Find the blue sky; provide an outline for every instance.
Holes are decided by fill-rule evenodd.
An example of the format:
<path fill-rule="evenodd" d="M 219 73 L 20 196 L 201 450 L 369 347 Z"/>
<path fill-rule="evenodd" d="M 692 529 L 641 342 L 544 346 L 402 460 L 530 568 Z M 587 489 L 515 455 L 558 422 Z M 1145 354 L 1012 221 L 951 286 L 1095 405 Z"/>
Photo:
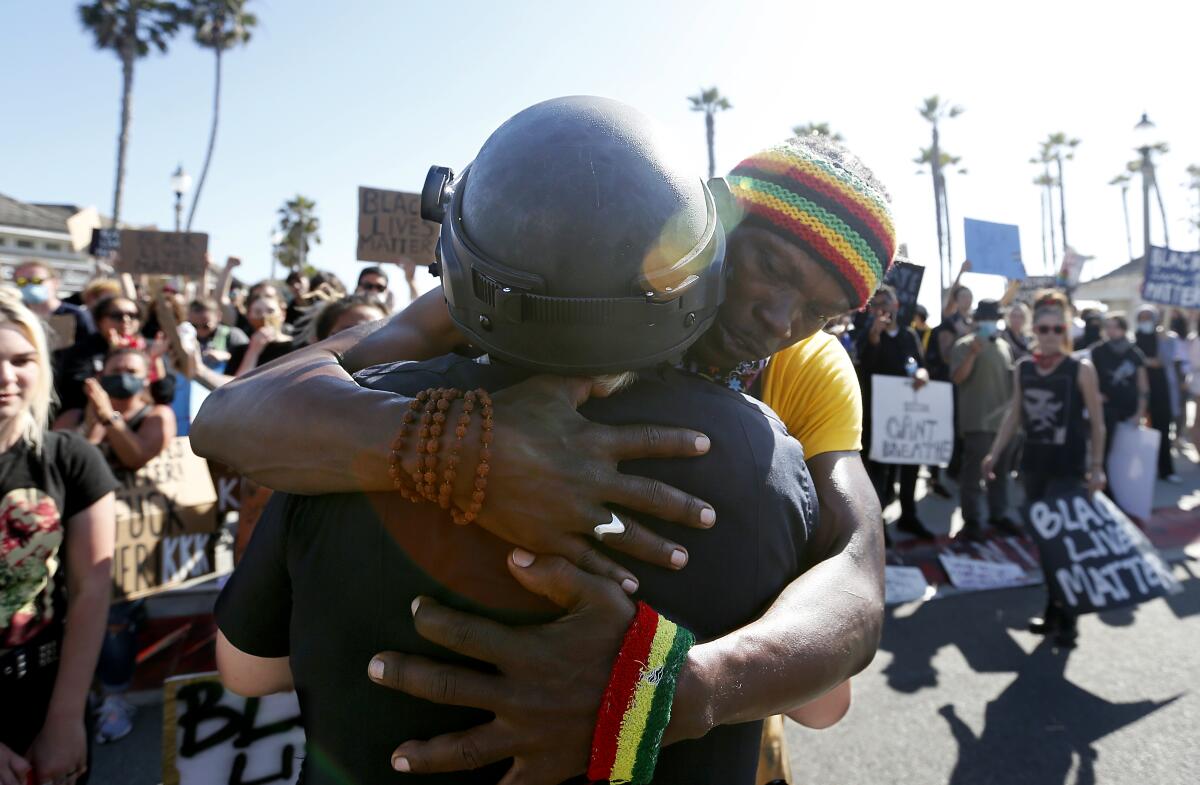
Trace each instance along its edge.
<path fill-rule="evenodd" d="M 552 96 L 580 93 L 605 95 L 633 104 L 662 122 L 700 173 L 706 164 L 702 118 L 684 100 L 702 85 L 718 85 L 735 107 L 717 118 L 718 170 L 785 136 L 792 124 L 828 121 L 886 182 L 893 196 L 900 234 L 916 260 L 931 265 L 923 300 L 936 300 L 936 239 L 929 177 L 917 177 L 912 159 L 929 134 L 915 108 L 924 96 L 939 93 L 967 109 L 943 128 L 943 143 L 970 171 L 948 181 L 958 260 L 962 259 L 962 217 L 1020 224 L 1027 268 L 1041 267 L 1039 197 L 1028 160 L 1048 132 L 1063 130 L 1084 140 L 1066 174 L 1071 244 L 1096 258 L 1085 277 L 1117 266 L 1127 259 L 1119 190 L 1106 184 L 1132 156 L 1131 127 L 1146 110 L 1173 149 L 1160 163 L 1173 247 L 1197 247 L 1186 218 L 1196 214 L 1195 197 L 1183 188 L 1186 165 L 1200 162 L 1200 103 L 1195 100 L 1197 4 L 1148 0 L 1119 11 L 1084 3 L 834 3 L 692 2 L 513 3 L 261 0 L 250 3 L 262 22 L 249 46 L 227 56 L 220 137 L 194 229 L 209 232 L 213 256 L 241 255 L 249 278 L 266 276 L 275 210 L 297 191 L 317 200 L 323 240 L 309 259 L 353 279 L 357 185 L 418 190 L 429 164 L 466 164 L 491 130 L 520 108 Z M 0 4 L 0 92 L 5 108 L 0 126 L 0 192 L 28 201 L 72 202 L 111 211 L 120 85 L 120 66 L 113 53 L 96 51 L 78 23 L 73 1 L 29 0 Z M 166 56 L 153 55 L 137 63 L 124 219 L 169 228 L 173 220 L 169 176 L 178 162 L 195 175 L 202 163 L 211 109 L 213 58 L 181 34 Z M 1140 236 L 1140 193 L 1130 192 L 1135 248 Z M 972 276 L 976 289 L 996 291 L 999 279 Z"/>

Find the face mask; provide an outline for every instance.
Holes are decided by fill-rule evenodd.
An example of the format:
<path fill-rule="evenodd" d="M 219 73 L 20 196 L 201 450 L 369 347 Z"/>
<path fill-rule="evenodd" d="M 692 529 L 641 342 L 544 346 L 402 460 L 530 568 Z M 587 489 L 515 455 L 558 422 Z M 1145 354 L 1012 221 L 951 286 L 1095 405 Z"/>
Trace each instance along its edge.
<path fill-rule="evenodd" d="M 121 399 L 129 399 L 139 393 L 144 387 L 144 379 L 127 373 L 112 375 L 103 375 L 99 381 L 101 386 L 110 398 Z"/>
<path fill-rule="evenodd" d="M 977 323 L 977 333 L 981 338 L 988 339 L 995 337 L 998 330 L 996 322 L 987 321 Z"/>
<path fill-rule="evenodd" d="M 1137 331 L 1142 334 L 1151 334 L 1155 332 L 1155 324 L 1152 322 L 1146 322 L 1138 322 Z"/>
<path fill-rule="evenodd" d="M 27 284 L 21 288 L 22 299 L 26 305 L 40 305 L 45 303 L 49 300 L 50 294 L 48 287 L 44 284 Z"/>

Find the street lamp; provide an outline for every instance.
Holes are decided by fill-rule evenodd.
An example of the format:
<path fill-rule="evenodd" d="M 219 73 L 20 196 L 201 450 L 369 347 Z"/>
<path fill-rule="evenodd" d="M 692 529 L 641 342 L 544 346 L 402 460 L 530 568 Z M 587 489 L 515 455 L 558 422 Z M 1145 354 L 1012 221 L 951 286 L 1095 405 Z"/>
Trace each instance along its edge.
<path fill-rule="evenodd" d="M 175 232 L 181 231 L 182 203 L 183 196 L 190 191 L 192 180 L 191 176 L 185 172 L 180 163 L 177 168 L 170 178 L 170 183 L 172 190 L 175 195 Z"/>
<path fill-rule="evenodd" d="M 1137 149 L 1140 155 L 1140 169 L 1142 184 L 1143 206 L 1143 260 L 1145 264 L 1149 263 L 1151 245 L 1150 230 L 1150 190 L 1154 177 L 1153 163 L 1151 156 L 1156 143 L 1155 137 L 1156 127 L 1154 123 L 1150 121 L 1147 114 L 1143 113 L 1140 120 L 1134 128 Z"/>

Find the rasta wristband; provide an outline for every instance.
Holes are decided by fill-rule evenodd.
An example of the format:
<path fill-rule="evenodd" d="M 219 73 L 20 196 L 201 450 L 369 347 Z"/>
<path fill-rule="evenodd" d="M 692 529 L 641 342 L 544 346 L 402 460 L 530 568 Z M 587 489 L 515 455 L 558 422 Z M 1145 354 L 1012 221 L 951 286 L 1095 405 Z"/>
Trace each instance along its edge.
<path fill-rule="evenodd" d="M 599 710 L 587 775 L 590 780 L 624 784 L 641 785 L 652 781 L 663 734 L 670 719 L 677 677 L 694 642 L 693 633 L 658 614 L 644 602 L 638 602 L 635 618 L 626 633 L 616 658 Z"/>

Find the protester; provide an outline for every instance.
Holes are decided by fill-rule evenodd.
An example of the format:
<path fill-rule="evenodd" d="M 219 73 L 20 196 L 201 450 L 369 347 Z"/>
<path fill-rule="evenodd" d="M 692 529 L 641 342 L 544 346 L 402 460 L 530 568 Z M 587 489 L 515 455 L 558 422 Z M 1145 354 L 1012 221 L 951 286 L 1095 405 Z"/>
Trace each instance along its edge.
<path fill-rule="evenodd" d="M 1028 331 L 1030 316 L 1030 309 L 1024 302 L 1014 302 L 1007 311 L 1005 317 L 1005 328 L 1001 335 L 1009 347 L 1012 358 L 1016 362 L 1030 354 L 1030 337 Z"/>
<path fill-rule="evenodd" d="M 928 356 L 928 349 L 930 340 L 934 329 L 928 323 L 928 310 L 923 305 L 917 304 L 914 309 L 912 324 L 910 325 L 917 334 L 920 339 L 923 352 Z"/>
<path fill-rule="evenodd" d="M 84 289 L 82 295 L 83 306 L 90 314 L 94 314 L 95 305 L 104 299 L 119 296 L 123 294 L 121 283 L 115 279 L 107 278 L 102 278 L 90 282 Z"/>
<path fill-rule="evenodd" d="M 252 332 L 247 345 L 230 347 L 230 357 L 226 367 L 230 376 L 236 377 L 244 375 L 259 365 L 270 362 L 295 349 L 293 338 L 284 332 L 285 307 L 275 289 L 271 286 L 263 288 L 248 301 L 246 321 Z"/>
<path fill-rule="evenodd" d="M 44 321 L 48 321 L 53 316 L 69 315 L 75 320 L 74 343 L 95 332 L 95 326 L 90 314 L 82 307 L 64 302 L 59 297 L 59 277 L 49 266 L 37 261 L 28 261 L 20 264 L 14 270 L 13 281 L 21 293 L 23 304 Z"/>
<path fill-rule="evenodd" d="M 358 296 L 374 302 L 385 310 L 385 314 L 391 312 L 394 300 L 393 294 L 389 288 L 389 278 L 381 266 L 370 266 L 365 268 L 360 272 L 354 294 Z"/>
<path fill-rule="evenodd" d="M 957 423 L 964 445 L 959 485 L 963 522 L 962 535 L 975 539 L 981 538 L 985 505 L 981 493 L 981 483 L 986 485 L 986 520 L 992 528 L 1007 534 L 1020 534 L 1020 527 L 1010 516 L 1010 497 L 1012 446 L 999 454 L 994 466 L 995 480 L 985 479 L 981 472 L 982 460 L 988 454 L 1000 425 L 1011 406 L 1013 359 L 1007 342 L 998 338 L 999 302 L 985 298 L 978 303 L 972 320 L 974 332 L 956 341 L 951 352 L 951 378 L 958 391 Z"/>
<path fill-rule="evenodd" d="M 1106 435 L 1106 461 L 1111 451 L 1119 423 L 1128 422 L 1136 426 L 1145 419 L 1149 400 L 1149 382 L 1144 354 L 1128 338 L 1128 321 L 1123 313 L 1114 312 L 1108 315 L 1105 325 L 1107 340 L 1091 348 L 1091 359 L 1097 373 L 1103 407 Z"/>
<path fill-rule="evenodd" d="M 1018 429 L 1024 430 L 1025 440 L 1021 471 L 1027 504 L 1080 490 L 1098 491 L 1107 485 L 1104 464 L 1106 434 L 1096 370 L 1089 359 L 1070 356 L 1070 304 L 1061 292 L 1044 292 L 1037 297 L 1032 314 L 1036 346 L 1031 356 L 1018 362 L 1014 376 L 1012 404 L 980 469 L 989 481 L 995 480 L 999 460 Z M 1073 649 L 1077 636 L 1077 616 L 1048 598 L 1043 618 L 1030 623 L 1031 632 L 1054 637 L 1058 645 Z"/>
<path fill-rule="evenodd" d="M 1173 483 L 1180 483 L 1181 479 L 1175 472 L 1171 452 L 1171 428 L 1176 416 L 1179 398 L 1174 366 L 1174 345 L 1167 333 L 1159 323 L 1158 309 L 1150 305 L 1142 305 L 1137 312 L 1137 325 L 1136 346 L 1143 354 L 1149 382 L 1149 405 L 1148 410 L 1151 427 L 1159 431 L 1161 435 L 1157 467 L 1158 478 Z"/>
<path fill-rule="evenodd" d="M 1076 349 L 1084 351 L 1090 350 L 1103 339 L 1104 320 L 1102 314 L 1097 309 L 1086 309 L 1079 315 L 1083 323 L 1083 328 L 1080 338 L 1076 344 Z"/>
<path fill-rule="evenodd" d="M 1182 456 L 1182 447 L 1190 441 L 1188 423 L 1188 403 L 1192 397 L 1189 386 L 1189 380 L 1192 370 L 1191 357 L 1192 353 L 1191 346 L 1192 333 L 1187 317 L 1183 311 L 1175 308 L 1170 323 L 1170 332 L 1172 340 L 1172 349 L 1174 360 L 1173 369 L 1175 374 L 1174 387 L 1178 391 L 1175 404 L 1175 444 Z"/>
<path fill-rule="evenodd" d="M 419 364 L 389 366 L 359 379 L 369 387 L 412 395 L 428 385 L 501 390 L 529 376 L 525 368 L 597 375 L 611 388 L 621 386 L 612 376 L 623 369 L 656 368 L 626 390 L 586 404 L 586 413 L 612 423 L 667 417 L 682 425 L 702 422 L 714 434 L 712 450 L 699 462 L 674 462 L 679 475 L 664 461 L 649 472 L 704 488 L 739 465 L 759 495 L 753 510 L 737 503 L 741 488 L 714 493 L 727 526 L 691 535 L 689 570 L 643 575 L 639 594 L 706 639 L 747 622 L 800 571 L 815 499 L 799 446 L 764 408 L 699 376 L 658 368 L 665 353 L 681 353 L 715 317 L 723 278 L 723 242 L 714 207 L 699 179 L 685 179 L 660 164 L 661 142 L 647 135 L 649 122 L 609 101 L 565 99 L 525 111 L 492 136 L 465 174 L 484 201 L 455 201 L 449 210 L 466 211 L 474 242 L 457 247 L 455 260 L 466 271 L 446 283 L 459 307 L 472 308 L 472 275 L 487 269 L 503 283 L 536 274 L 544 283 L 540 293 L 557 304 L 550 323 L 497 328 L 475 339 L 490 353 L 487 365 L 454 356 Z M 307 695 L 305 714 L 356 716 L 372 704 L 393 709 L 375 734 L 305 720 L 309 739 L 358 780 L 385 769 L 396 741 L 434 735 L 478 722 L 478 714 L 446 706 L 427 708 L 410 697 L 368 693 L 348 702 L 329 672 L 364 665 L 381 643 L 412 652 L 416 641 L 405 620 L 378 628 L 393 613 L 363 602 L 364 617 L 351 609 L 352 598 L 385 592 L 399 603 L 420 603 L 425 614 L 472 597 L 509 622 L 517 618 L 499 609 L 536 608 L 521 586 L 548 591 L 533 581 L 548 566 L 567 562 L 517 551 L 509 563 L 517 583 L 500 566 L 508 547 L 478 527 L 436 526 L 451 516 L 434 505 L 381 508 L 377 525 L 362 516 L 383 499 L 343 495 L 274 500 L 219 604 L 223 673 L 233 686 L 246 683 L 248 661 L 228 644 L 262 657 L 278 657 L 277 640 L 293 651 L 321 647 L 315 658 L 292 659 L 291 673 Z M 663 751 L 656 771 L 665 780 L 730 783 L 753 782 L 760 725 L 726 726 Z M 661 293 L 688 279 L 684 293 L 669 297 L 696 317 L 653 332 L 634 313 L 596 325 L 585 305 L 595 298 L 620 297 L 639 274 Z M 515 767 L 541 771 L 554 781 L 583 771 L 574 734 L 590 737 L 596 705 L 590 705 L 557 752 L 517 756 Z M 637 218 L 619 200 L 604 198 L 609 209 L 595 210 L 593 196 L 572 187 L 591 165 L 569 151 L 585 145 L 605 157 L 609 188 L 638 190 Z M 363 571 L 364 582 L 342 579 L 343 591 L 330 598 L 345 610 L 333 631 L 327 621 L 287 628 L 291 613 L 325 619 L 308 587 L 328 593 L 334 575 L 367 556 L 384 559 L 381 571 Z M 586 592 L 600 608 L 628 622 L 635 609 L 614 583 Z M 555 148 L 538 142 L 548 133 L 560 143 L 553 178 L 529 184 L 524 163 L 553 157 Z M 496 247 L 516 224 L 526 227 L 503 257 L 476 261 L 466 247 Z M 622 638 L 615 629 L 591 644 L 614 656 Z M 609 675 L 602 670 L 580 678 L 574 687 L 601 688 Z M 662 228 L 682 216 L 692 216 L 690 232 L 665 235 Z M 461 417 L 447 402 L 445 422 L 459 421 L 459 440 L 468 434 L 470 416 Z M 503 770 L 492 767 L 459 777 L 461 781 L 493 781 Z M 549 208 L 558 211 L 560 221 L 523 222 L 523 214 L 543 216 Z M 479 510 L 488 480 L 480 479 L 469 515 Z M 482 394 L 485 444 L 492 415 L 488 398 Z M 704 721 L 677 707 L 677 725 Z M 313 567 L 288 569 L 286 550 Z M 720 579 L 744 571 L 757 577 L 753 582 Z M 662 269 L 644 267 L 650 247 Z M 254 605 L 272 608 L 269 619 L 250 611 Z M 403 550 L 389 549 L 381 524 Z M 486 457 L 474 476 L 490 477 Z M 289 676 L 285 659 L 273 684 Z M 661 734 L 666 717 L 647 726 Z M 443 493 L 448 503 L 453 477 L 447 477 Z M 443 254 L 458 240 L 445 237 Z M 455 579 L 465 567 L 473 578 Z M 324 773 L 306 768 L 305 779 Z M 626 526 L 609 512 L 613 527 Z M 410 771 L 401 757 L 394 767 Z"/>
<path fill-rule="evenodd" d="M 46 431 L 52 384 L 47 341 L 37 317 L 22 305 L 17 290 L 0 286 L 0 443 L 3 447 L 0 487 L 9 510 L 0 526 L 0 609 L 0 770 L 7 782 L 74 783 L 86 772 L 89 760 L 87 697 L 101 644 L 109 599 L 115 533 L 113 492 L 117 484 L 98 451 L 77 435 Z"/>
<path fill-rule="evenodd" d="M 911 377 L 914 389 L 919 389 L 929 381 L 919 337 L 911 327 L 901 327 L 896 320 L 899 302 L 894 289 L 887 285 L 882 285 L 871 301 L 871 320 L 864 336 L 859 343 L 859 354 L 865 424 L 864 443 L 870 445 L 872 430 L 879 425 L 872 420 L 872 376 L 886 376 Z M 896 528 L 919 539 L 935 539 L 933 535 L 917 517 L 915 493 L 919 466 L 911 464 L 888 464 L 868 459 L 867 466 L 881 504 L 886 508 L 898 477 L 901 513 L 895 524 Z"/>
<path fill-rule="evenodd" d="M 288 290 L 288 301 L 286 315 L 286 323 L 293 326 L 297 325 L 303 316 L 307 303 L 310 288 L 309 279 L 299 271 L 294 270 L 286 277 L 286 283 Z"/>
<path fill-rule="evenodd" d="M 140 333 L 142 321 L 140 309 L 134 301 L 123 296 L 104 298 L 95 304 L 93 312 L 97 332 L 80 341 L 65 354 L 61 365 L 62 372 L 55 381 L 56 390 L 62 411 L 84 408 L 87 403 L 83 387 L 86 380 L 92 378 L 103 367 L 104 361 L 111 350 L 119 348 L 134 348 L 147 352 L 151 360 L 150 378 L 153 383 L 166 375 L 163 357 L 167 348 L 165 340 L 160 337 L 149 344 Z"/>
<path fill-rule="evenodd" d="M 213 299 L 196 299 L 191 302 L 188 312 L 188 320 L 195 328 L 198 347 L 204 364 L 211 368 L 218 370 L 224 369 L 232 356 L 231 350 L 248 345 L 249 339 L 243 331 L 236 327 L 220 323 L 221 315 L 219 304 Z"/>
<path fill-rule="evenodd" d="M 387 314 L 385 307 L 377 303 L 377 298 L 354 295 L 341 300 L 315 305 L 310 309 L 302 323 L 302 332 L 299 339 L 301 344 L 312 344 L 357 326 L 386 318 Z"/>
<path fill-rule="evenodd" d="M 709 375 L 727 385 L 758 390 L 781 414 L 790 431 L 808 446 L 808 464 L 822 500 L 820 532 L 831 541 L 812 550 L 817 569 L 798 578 L 758 621 L 722 639 L 722 651 L 738 651 L 736 659 L 715 658 L 701 689 L 736 681 L 744 688 L 714 696 L 714 721 L 746 721 L 822 693 L 863 667 L 875 645 L 882 576 L 879 514 L 859 457 L 861 410 L 852 365 L 833 337 L 819 331 L 830 316 L 858 306 L 879 280 L 896 247 L 883 190 L 858 160 L 831 142 L 813 137 L 766 151 L 743 162 L 730 177 L 735 199 L 749 217 L 729 236 L 730 260 L 737 271 L 716 325 L 693 350 L 698 365 L 715 366 Z M 388 400 L 354 386 L 337 359 L 351 370 L 398 357 L 419 358 L 449 350 L 464 341 L 451 322 L 439 290 L 427 294 L 372 335 L 360 328 L 295 355 L 210 397 L 195 424 L 194 443 L 200 453 L 230 461 L 246 473 L 271 485 L 310 493 L 391 487 L 385 471 L 391 438 L 381 438 L 381 425 L 399 419 Z M 594 525 L 595 509 L 613 497 L 625 508 L 693 522 L 708 506 L 668 486 L 656 486 L 661 503 L 648 507 L 642 488 L 613 473 L 615 460 L 603 445 L 616 443 L 617 432 L 581 422 L 559 392 L 548 396 L 540 379 L 502 391 L 508 409 L 532 415 L 496 418 L 498 452 L 507 471 L 489 478 L 497 500 L 538 497 L 537 505 L 498 510 L 490 501 L 477 519 L 486 529 L 522 544 L 537 525 L 586 533 Z M 814 193 L 814 184 L 835 188 L 844 202 L 870 214 L 888 232 L 885 243 L 870 233 L 873 264 L 864 267 L 808 244 L 801 235 L 773 222 L 765 188 L 776 188 L 794 202 Z M 566 662 L 542 662 L 528 677 L 542 679 L 542 688 L 569 703 L 577 700 L 570 677 L 557 678 Z M 566 629 L 553 625 L 505 630 L 506 635 L 535 637 L 556 650 L 581 652 Z M 679 445 L 660 455 L 690 455 L 691 435 L 649 425 L 641 431 L 662 445 Z M 279 411 L 278 421 L 262 422 L 253 435 L 238 431 L 238 415 L 250 403 Z M 645 529 L 609 544 L 624 551 L 635 538 L 653 541 L 653 553 L 667 555 L 681 548 Z M 583 556 L 555 534 L 534 548 Z M 633 574 L 612 569 L 604 557 L 587 555 L 593 567 L 622 581 Z M 299 411 L 314 425 L 301 435 L 282 425 Z M 592 660 L 595 671 L 607 672 L 612 664 L 602 656 Z M 859 588 L 829 594 L 828 581 Z M 552 722 L 537 737 L 558 741 Z M 758 352 L 775 353 L 763 372 Z M 765 645 L 765 631 L 787 643 Z M 278 438 L 268 456 L 262 442 Z M 635 552 L 660 564 L 648 549 Z M 285 381 L 304 376 L 303 386 Z"/>

